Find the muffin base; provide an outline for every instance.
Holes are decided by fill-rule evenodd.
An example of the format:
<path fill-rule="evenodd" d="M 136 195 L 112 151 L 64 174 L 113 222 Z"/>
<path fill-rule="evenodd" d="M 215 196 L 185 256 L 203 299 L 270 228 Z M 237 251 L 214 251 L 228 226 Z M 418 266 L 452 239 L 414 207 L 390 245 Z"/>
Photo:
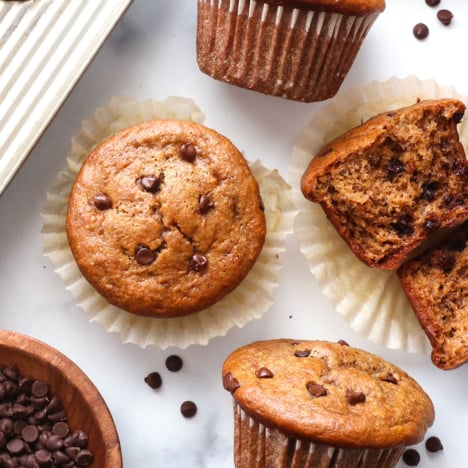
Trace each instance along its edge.
<path fill-rule="evenodd" d="M 305 102 L 321 101 L 335 95 L 349 70 L 367 34 L 379 13 L 362 16 L 355 16 L 274 5 L 254 0 L 198 0 L 197 59 L 200 70 L 216 79 L 235 85 L 267 94 Z"/>
<path fill-rule="evenodd" d="M 405 447 L 397 447 L 385 449 L 371 448 L 340 448 L 301 440 L 283 434 L 277 430 L 268 428 L 249 416 L 238 404 L 234 403 L 234 460 L 236 468 L 342 468 L 390 468 L 395 466 L 402 455 Z"/>

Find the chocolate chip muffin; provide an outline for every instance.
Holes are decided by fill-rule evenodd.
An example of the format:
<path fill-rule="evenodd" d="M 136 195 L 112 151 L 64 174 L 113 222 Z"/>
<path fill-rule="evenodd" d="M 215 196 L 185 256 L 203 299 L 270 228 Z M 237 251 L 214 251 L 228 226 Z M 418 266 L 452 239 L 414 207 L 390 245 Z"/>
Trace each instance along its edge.
<path fill-rule="evenodd" d="M 301 191 L 307 199 L 319 203 L 329 219 L 357 257 L 371 267 L 382 269 L 396 269 L 411 251 L 418 247 L 438 229 L 455 226 L 468 217 L 468 165 L 463 147 L 459 140 L 457 125 L 463 117 L 465 106 L 461 101 L 454 99 L 423 100 L 410 106 L 377 115 L 361 125 L 346 132 L 327 145 L 312 159 L 301 180 Z"/>
<path fill-rule="evenodd" d="M 222 372 L 224 388 L 232 393 L 234 404 L 235 434 L 234 460 L 237 468 L 294 466 L 298 468 L 315 466 L 341 468 L 390 467 L 395 466 L 405 447 L 421 441 L 434 419 L 434 409 L 430 399 L 417 383 L 402 370 L 377 356 L 349 346 L 344 341 L 336 342 L 279 339 L 252 343 L 236 350 L 225 360 Z"/>
<path fill-rule="evenodd" d="M 404 263 L 397 271 L 402 285 L 417 317 L 432 346 L 432 361 L 440 368 L 446 370 L 459 366 L 468 360 L 468 305 L 467 301 L 468 281 L 467 273 L 468 263 L 468 220 L 442 240 L 421 255 Z"/>
<path fill-rule="evenodd" d="M 242 155 L 228 139 L 207 127 L 189 121 L 173 120 L 158 120 L 146 122 L 121 130 L 98 146 L 86 159 L 72 187 L 67 214 L 67 234 L 72 253 L 82 274 L 109 303 L 135 314 L 157 317 L 175 317 L 193 313 L 214 304 L 237 286 L 253 266 L 262 248 L 266 232 L 265 219 L 258 185 Z"/>

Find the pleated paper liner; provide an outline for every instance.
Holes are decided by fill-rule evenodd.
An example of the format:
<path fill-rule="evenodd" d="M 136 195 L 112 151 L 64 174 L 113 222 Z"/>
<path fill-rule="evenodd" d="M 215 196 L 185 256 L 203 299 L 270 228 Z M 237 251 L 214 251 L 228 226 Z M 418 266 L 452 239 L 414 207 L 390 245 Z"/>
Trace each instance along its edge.
<path fill-rule="evenodd" d="M 456 98 L 468 103 L 467 98 L 458 94 L 453 87 L 440 85 L 432 80 L 421 80 L 413 75 L 404 79 L 392 78 L 384 82 L 372 82 L 364 87 L 357 87 L 339 94 L 308 123 L 294 147 L 289 172 L 289 181 L 294 189 L 294 201 L 299 211 L 294 223 L 294 230 L 298 240 L 300 250 L 306 257 L 310 271 L 316 276 L 321 289 L 354 330 L 370 340 L 388 348 L 418 353 L 430 353 L 430 345 L 408 301 L 395 272 L 374 270 L 362 263 L 353 253 L 326 217 L 319 204 L 308 201 L 300 191 L 300 180 L 312 157 L 328 142 L 340 134 L 379 113 L 413 104 L 419 99 L 440 98 Z M 468 136 L 466 119 L 458 126 L 462 144 L 466 147 Z"/>
<path fill-rule="evenodd" d="M 120 129 L 146 120 L 157 119 L 182 119 L 203 123 L 204 115 L 192 100 L 178 97 L 170 97 L 161 102 L 153 100 L 139 101 L 135 99 L 115 97 L 105 106 L 98 109 L 92 118 L 83 122 L 80 134 L 73 139 L 67 169 L 60 174 L 48 193 L 42 212 L 43 223 L 42 234 L 45 255 L 49 257 L 58 273 L 63 279 L 66 287 L 76 299 L 77 303 L 86 313 L 90 321 L 97 321 L 109 332 L 119 333 L 122 341 L 136 344 L 142 347 L 154 345 L 163 349 L 172 346 L 183 348 L 193 344 L 207 344 L 211 338 L 224 335 L 233 327 L 242 327 L 251 320 L 261 318 L 273 302 L 272 292 L 278 285 L 278 273 L 282 266 L 280 255 L 286 248 L 285 238 L 292 231 L 294 218 L 297 213 L 292 199 L 292 190 L 276 170 L 269 170 L 257 161 L 248 164 L 258 182 L 265 207 L 267 234 L 263 249 L 251 271 L 236 289 L 217 303 L 202 311 L 188 316 L 168 319 L 137 316 L 111 305 L 88 283 L 79 270 L 69 247 L 66 232 L 66 215 L 69 194 L 73 183 L 86 156 L 101 142 Z"/>

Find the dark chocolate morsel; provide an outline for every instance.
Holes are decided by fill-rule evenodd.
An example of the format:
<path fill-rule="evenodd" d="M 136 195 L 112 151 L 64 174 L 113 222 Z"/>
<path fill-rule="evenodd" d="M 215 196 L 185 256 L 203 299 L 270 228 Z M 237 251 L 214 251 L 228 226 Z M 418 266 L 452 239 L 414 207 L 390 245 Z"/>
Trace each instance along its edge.
<path fill-rule="evenodd" d="M 306 383 L 306 387 L 311 396 L 316 397 L 321 397 L 326 396 L 328 392 L 324 386 L 316 383 L 312 381 Z"/>
<path fill-rule="evenodd" d="M 441 0 L 425 0 L 426 4 L 429 6 L 433 7 L 439 5 L 440 1 Z"/>
<path fill-rule="evenodd" d="M 453 13 L 449 10 L 446 9 L 442 9 L 437 12 L 437 17 L 440 22 L 445 25 L 450 25 L 451 22 L 453 18 Z"/>
<path fill-rule="evenodd" d="M 194 252 L 194 253 L 189 263 L 189 269 L 192 271 L 197 272 L 201 272 L 206 269 L 208 262 L 207 258 L 201 253 L 199 252 Z"/>
<path fill-rule="evenodd" d="M 21 434 L 24 441 L 28 443 L 30 443 L 34 442 L 38 439 L 39 435 L 39 431 L 36 425 L 26 425 L 22 430 Z"/>
<path fill-rule="evenodd" d="M 231 393 L 234 393 L 240 386 L 240 384 L 238 380 L 234 378 L 230 372 L 227 372 L 223 377 L 223 388 Z"/>
<path fill-rule="evenodd" d="M 176 372 L 180 370 L 183 366 L 183 362 L 180 356 L 176 355 L 172 355 L 168 356 L 165 362 L 166 366 L 167 369 L 172 372 Z"/>
<path fill-rule="evenodd" d="M 296 350 L 294 353 L 295 356 L 298 357 L 308 357 L 310 355 L 311 351 L 310 349 L 305 349 L 303 350 Z"/>
<path fill-rule="evenodd" d="M 153 193 L 157 192 L 159 190 L 161 181 L 159 177 L 153 175 L 151 176 L 142 176 L 139 180 L 140 183 L 144 190 L 148 192 Z"/>
<path fill-rule="evenodd" d="M 181 156 L 183 160 L 190 162 L 192 162 L 195 160 L 197 152 L 195 146 L 191 143 L 186 143 L 181 146 L 180 151 Z"/>
<path fill-rule="evenodd" d="M 18 455 L 22 453 L 25 449 L 26 448 L 25 444 L 23 440 L 19 438 L 15 438 L 13 439 L 12 439 L 7 443 L 6 448 L 9 454 L 12 455 Z"/>
<path fill-rule="evenodd" d="M 397 385 L 398 383 L 398 381 L 393 374 L 389 373 L 388 374 L 380 379 L 380 380 Z"/>
<path fill-rule="evenodd" d="M 37 398 L 41 398 L 47 396 L 49 389 L 47 383 L 44 382 L 39 380 L 36 380 L 33 384 L 31 390 L 33 395 Z"/>
<path fill-rule="evenodd" d="M 190 417 L 196 416 L 195 415 L 197 411 L 197 407 L 195 403 L 191 401 L 186 401 L 181 404 L 180 410 L 182 415 L 187 418 L 192 418 Z"/>
<path fill-rule="evenodd" d="M 434 453 L 443 450 L 443 446 L 439 438 L 435 436 L 432 436 L 427 439 L 425 444 L 426 448 L 429 452 Z"/>
<path fill-rule="evenodd" d="M 103 193 L 101 193 L 94 196 L 94 204 L 97 209 L 101 211 L 106 210 L 112 208 L 112 199 L 107 195 Z"/>
<path fill-rule="evenodd" d="M 62 438 L 64 438 L 68 435 L 70 431 L 69 427 L 67 423 L 63 421 L 58 421 L 60 422 L 55 423 L 52 428 L 52 433 Z"/>
<path fill-rule="evenodd" d="M 44 465 L 51 462 L 52 458 L 51 452 L 47 450 L 43 449 L 42 449 L 35 452 L 35 457 L 37 461 L 40 465 Z"/>
<path fill-rule="evenodd" d="M 349 343 L 342 339 L 339 339 L 337 343 L 343 346 L 350 346 Z"/>
<path fill-rule="evenodd" d="M 92 452 L 88 450 L 84 449 L 82 450 L 81 450 L 76 454 L 75 459 L 76 463 L 80 466 L 87 466 L 91 464 L 94 460 L 94 456 Z"/>
<path fill-rule="evenodd" d="M 199 203 L 198 212 L 201 214 L 206 214 L 210 209 L 214 208 L 214 204 L 209 195 L 205 194 L 201 194 L 199 198 Z"/>
<path fill-rule="evenodd" d="M 429 34 L 429 29 L 426 24 L 422 23 L 419 23 L 414 26 L 413 31 L 413 35 L 419 40 L 425 39 Z"/>
<path fill-rule="evenodd" d="M 360 392 L 357 392 L 351 389 L 348 389 L 346 395 L 347 400 L 349 404 L 353 406 L 360 403 L 364 403 L 366 401 L 366 397 L 364 393 Z"/>
<path fill-rule="evenodd" d="M 269 369 L 265 367 L 261 367 L 255 373 L 258 378 L 263 378 L 261 379 L 267 378 L 271 378 L 274 376 L 273 372 Z"/>
<path fill-rule="evenodd" d="M 416 466 L 419 464 L 420 460 L 420 455 L 418 451 L 410 448 L 405 450 L 402 458 L 405 464 L 409 466 Z"/>
<path fill-rule="evenodd" d="M 141 265 L 148 265 L 154 262 L 154 261 L 156 257 L 155 253 L 149 248 L 145 246 L 138 246 L 135 253 L 135 258 L 137 262 Z"/>
<path fill-rule="evenodd" d="M 145 381 L 151 388 L 155 389 L 160 388 L 162 384 L 162 380 L 160 374 L 157 372 L 152 372 L 145 377 Z"/>

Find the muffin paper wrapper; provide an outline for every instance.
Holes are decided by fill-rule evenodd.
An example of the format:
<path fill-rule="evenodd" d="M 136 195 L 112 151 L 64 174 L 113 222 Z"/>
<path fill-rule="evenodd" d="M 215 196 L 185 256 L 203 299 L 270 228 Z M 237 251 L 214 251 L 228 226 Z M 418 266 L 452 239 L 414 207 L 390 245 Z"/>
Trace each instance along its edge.
<path fill-rule="evenodd" d="M 234 402 L 234 456 L 236 468 L 268 467 L 273 468 L 385 468 L 394 467 L 402 454 L 404 447 L 386 448 L 381 449 L 375 448 L 340 448 L 298 439 L 283 434 L 278 430 L 268 428 L 248 415 L 238 404 Z"/>
<path fill-rule="evenodd" d="M 292 199 L 292 190 L 276 170 L 269 170 L 258 161 L 249 164 L 254 176 L 258 182 L 265 207 L 267 231 L 264 247 L 252 269 L 237 288 L 214 305 L 200 312 L 178 318 L 154 318 L 135 315 L 111 305 L 88 283 L 79 270 L 69 247 L 66 231 L 66 218 L 69 192 L 86 156 L 101 142 L 121 129 L 146 120 L 159 119 L 180 119 L 203 123 L 204 115 L 192 100 L 179 97 L 170 97 L 163 101 L 148 100 L 140 101 L 133 98 L 115 97 L 106 106 L 99 108 L 91 119 L 83 122 L 80 134 L 73 139 L 67 169 L 60 173 L 47 195 L 42 212 L 43 226 L 41 232 L 45 255 L 50 258 L 58 274 L 63 278 L 66 287 L 76 299 L 77 303 L 87 314 L 90 320 L 99 322 L 107 331 L 119 333 L 122 341 L 136 344 L 142 347 L 154 345 L 164 349 L 171 346 L 183 348 L 193 344 L 207 344 L 210 338 L 223 335 L 234 326 L 243 327 L 249 320 L 261 318 L 273 302 L 272 292 L 278 285 L 278 275 L 282 265 L 280 254 L 286 250 L 286 236 L 293 230 L 293 220 L 297 212 Z"/>
<path fill-rule="evenodd" d="M 326 99 L 336 93 L 349 70 L 360 48 L 361 44 L 378 15 L 354 16 L 303 8 L 296 8 L 280 5 L 274 5 L 255 0 L 198 0 L 197 58 L 200 68 L 209 75 L 220 80 L 246 88 L 277 96 L 308 102 Z"/>
<path fill-rule="evenodd" d="M 410 352 L 429 353 L 431 348 L 428 340 L 417 320 L 395 272 L 374 270 L 358 260 L 328 220 L 319 204 L 308 201 L 300 192 L 300 180 L 312 157 L 327 143 L 342 133 L 379 113 L 413 104 L 419 99 L 440 98 L 455 98 L 467 103 L 468 99 L 460 95 L 450 86 L 442 86 L 431 80 L 421 80 L 413 75 L 404 79 L 392 78 L 384 82 L 372 82 L 365 87 L 358 87 L 339 94 L 326 106 L 322 108 L 311 122 L 306 126 L 294 147 L 289 172 L 289 181 L 294 188 L 294 199 L 299 212 L 294 223 L 294 230 L 298 240 L 300 250 L 306 258 L 310 270 L 316 277 L 323 292 L 331 301 L 339 313 L 343 315 L 353 329 L 372 341 L 388 348 L 404 350 Z M 465 148 L 468 140 L 468 128 L 465 117 L 458 128 L 461 142 Z"/>

